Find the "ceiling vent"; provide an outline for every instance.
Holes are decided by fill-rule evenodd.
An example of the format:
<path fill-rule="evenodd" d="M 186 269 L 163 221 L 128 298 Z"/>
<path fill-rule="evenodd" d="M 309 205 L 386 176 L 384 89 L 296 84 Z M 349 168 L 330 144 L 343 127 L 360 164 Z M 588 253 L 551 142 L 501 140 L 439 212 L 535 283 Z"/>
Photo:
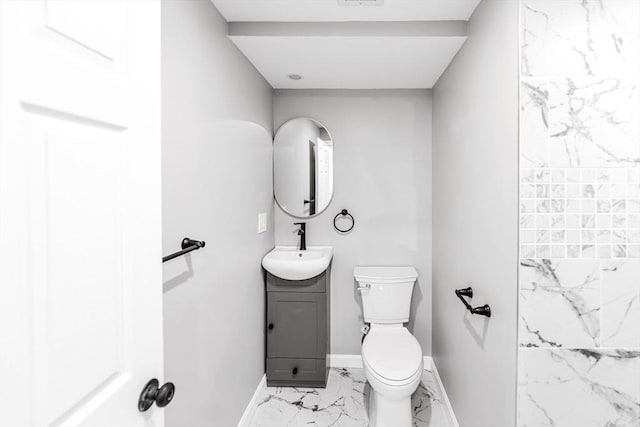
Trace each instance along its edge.
<path fill-rule="evenodd" d="M 338 5 L 343 6 L 381 6 L 384 4 L 384 0 L 336 0 L 338 1 Z"/>

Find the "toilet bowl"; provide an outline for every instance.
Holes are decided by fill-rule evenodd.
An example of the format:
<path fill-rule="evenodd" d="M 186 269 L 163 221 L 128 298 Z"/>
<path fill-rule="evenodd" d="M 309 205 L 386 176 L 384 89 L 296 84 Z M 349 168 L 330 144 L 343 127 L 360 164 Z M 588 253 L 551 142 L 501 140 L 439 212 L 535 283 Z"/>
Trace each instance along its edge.
<path fill-rule="evenodd" d="M 409 320 L 409 313 L 412 290 L 418 274 L 414 267 L 356 267 L 353 272 L 362 297 L 364 318 L 370 325 L 370 329 L 362 344 L 362 359 L 366 377 L 371 387 L 369 406 L 369 421 L 371 427 L 412 427 L 412 417 L 411 396 L 418 387 L 424 367 L 421 347 L 417 340 L 403 325 Z"/>
<path fill-rule="evenodd" d="M 362 351 L 362 356 L 365 375 L 372 389 L 369 402 L 369 419 L 371 427 L 407 427 L 412 425 L 412 419 L 411 396 L 419 385 L 424 367 L 421 347 L 418 342 L 403 325 L 373 325 L 363 342 Z"/>

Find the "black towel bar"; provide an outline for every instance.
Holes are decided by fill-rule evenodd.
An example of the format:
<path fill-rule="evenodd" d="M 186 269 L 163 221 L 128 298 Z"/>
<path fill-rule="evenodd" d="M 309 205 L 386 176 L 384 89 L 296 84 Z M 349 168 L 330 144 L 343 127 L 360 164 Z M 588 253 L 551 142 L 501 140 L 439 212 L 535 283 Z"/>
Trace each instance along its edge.
<path fill-rule="evenodd" d="M 477 307 L 473 307 L 468 303 L 464 297 L 473 298 L 473 291 L 471 287 L 467 287 L 469 288 L 459 289 L 455 290 L 456 296 L 460 299 L 467 309 L 469 311 L 473 314 L 484 315 L 482 316 L 491 317 L 491 310 L 489 305 L 487 304 Z"/>
<path fill-rule="evenodd" d="M 206 242 L 202 241 L 193 240 L 189 238 L 184 238 L 181 244 L 182 250 L 174 253 L 167 256 L 163 257 L 162 261 L 163 263 L 183 255 L 195 250 L 205 247 Z"/>

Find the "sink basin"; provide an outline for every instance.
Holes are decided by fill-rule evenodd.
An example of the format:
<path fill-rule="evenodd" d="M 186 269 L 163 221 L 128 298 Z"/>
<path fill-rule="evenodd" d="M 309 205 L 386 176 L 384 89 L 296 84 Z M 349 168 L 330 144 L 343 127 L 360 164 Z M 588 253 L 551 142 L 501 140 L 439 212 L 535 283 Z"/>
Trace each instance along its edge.
<path fill-rule="evenodd" d="M 289 247 L 277 246 L 265 256 L 262 261 L 262 266 L 271 274 L 282 279 L 289 280 L 303 280 L 312 278 L 324 272 L 328 267 L 333 255 L 333 247 L 308 247 L 306 251 L 301 251 L 295 247 Z"/>

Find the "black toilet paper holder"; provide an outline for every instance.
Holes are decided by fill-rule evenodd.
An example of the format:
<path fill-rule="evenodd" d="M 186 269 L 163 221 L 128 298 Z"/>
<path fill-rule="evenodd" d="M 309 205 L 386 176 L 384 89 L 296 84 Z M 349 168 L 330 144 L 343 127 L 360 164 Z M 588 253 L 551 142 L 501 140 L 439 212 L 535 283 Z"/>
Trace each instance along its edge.
<path fill-rule="evenodd" d="M 473 291 L 471 286 L 466 288 L 454 290 L 456 295 L 462 302 L 465 306 L 467 310 L 473 314 L 482 315 L 482 316 L 491 317 L 491 310 L 490 305 L 486 304 L 482 306 L 474 307 L 469 304 L 465 298 L 473 298 Z"/>

